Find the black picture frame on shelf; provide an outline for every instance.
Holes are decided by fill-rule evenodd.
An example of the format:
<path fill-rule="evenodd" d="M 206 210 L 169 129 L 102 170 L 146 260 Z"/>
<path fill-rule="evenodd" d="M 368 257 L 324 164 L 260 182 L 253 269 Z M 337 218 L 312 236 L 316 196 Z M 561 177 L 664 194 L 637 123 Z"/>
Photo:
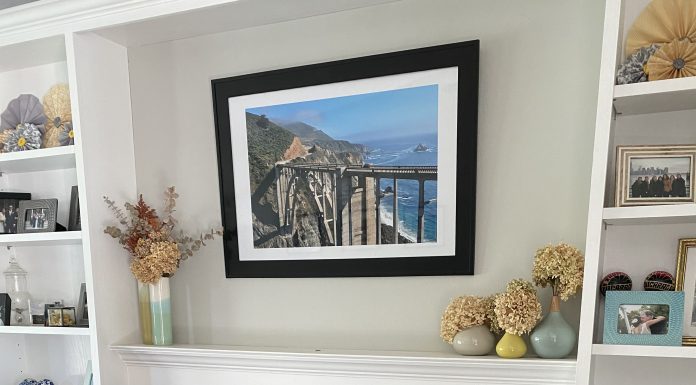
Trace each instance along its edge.
<path fill-rule="evenodd" d="M 71 193 L 71 197 L 69 214 L 68 231 L 77 231 L 81 230 L 81 222 L 79 200 L 79 195 L 78 186 L 72 186 Z"/>
<path fill-rule="evenodd" d="M 256 278 L 463 275 L 474 275 L 479 44 L 477 40 L 277 70 L 213 80 L 212 86 L 219 172 L 222 218 L 225 229 L 224 244 L 226 277 L 231 278 Z M 400 149 L 419 156 L 431 154 L 435 165 L 417 160 L 397 167 L 374 161 L 382 147 L 367 143 L 383 134 L 413 138 L 434 130 L 434 146 L 414 139 L 399 149 L 390 148 L 390 157 Z M 351 141 L 333 132 L 331 136 L 320 130 L 330 125 L 318 124 L 328 111 L 329 119 L 340 120 L 348 127 L 350 122 L 382 122 L 381 126 L 354 124 Z M 417 129 L 410 119 L 398 120 L 420 110 L 435 111 Z M 281 111 L 290 106 L 295 116 L 307 117 L 294 126 L 283 119 Z M 311 103 L 315 106 L 335 104 L 343 107 L 318 111 L 300 111 Z M 413 199 L 416 203 L 407 207 L 406 199 Z M 410 183 L 413 187 L 408 194 L 406 188 Z"/>
<path fill-rule="evenodd" d="M 6 293 L 0 293 L 0 326 L 10 326 L 11 308 L 11 300 L 10 296 Z"/>
<path fill-rule="evenodd" d="M 88 301 L 86 289 L 86 283 L 82 283 L 80 287 L 79 299 L 77 307 L 76 322 L 77 327 L 89 327 L 89 322 Z"/>
<path fill-rule="evenodd" d="M 58 199 L 42 199 L 40 200 L 35 200 L 21 201 L 19 207 L 18 233 L 55 232 L 57 227 L 56 223 Z"/>
<path fill-rule="evenodd" d="M 3 234 L 15 234 L 18 232 L 19 204 L 20 201 L 31 200 L 31 193 L 5 192 L 0 192 L 0 236 Z"/>

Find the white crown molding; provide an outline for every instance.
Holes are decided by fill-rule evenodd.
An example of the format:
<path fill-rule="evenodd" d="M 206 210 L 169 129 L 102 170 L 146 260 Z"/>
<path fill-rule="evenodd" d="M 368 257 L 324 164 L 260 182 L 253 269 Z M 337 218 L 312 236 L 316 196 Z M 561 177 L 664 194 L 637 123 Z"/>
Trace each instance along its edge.
<path fill-rule="evenodd" d="M 8 44 L 42 38 L 67 32 L 83 31 L 111 25 L 116 25 L 216 5 L 235 2 L 238 0 L 43 0 L 36 2 L 10 8 L 0 11 L 0 44 Z"/>
<path fill-rule="evenodd" d="M 390 379 L 432 381 L 456 381 L 463 384 L 530 385 L 555 384 L 575 384 L 575 359 L 553 360 L 530 358 L 507 360 L 492 356 L 476 357 L 466 357 L 453 354 L 435 353 L 348 351 L 298 351 L 244 347 L 202 346 L 176 345 L 169 347 L 160 347 L 137 345 L 123 345 L 110 348 L 120 355 L 127 366 L 159 368 L 192 369 L 211 369 L 235 372 L 252 372 L 282 374 L 296 374 L 320 376 L 342 376 L 378 379 Z"/>

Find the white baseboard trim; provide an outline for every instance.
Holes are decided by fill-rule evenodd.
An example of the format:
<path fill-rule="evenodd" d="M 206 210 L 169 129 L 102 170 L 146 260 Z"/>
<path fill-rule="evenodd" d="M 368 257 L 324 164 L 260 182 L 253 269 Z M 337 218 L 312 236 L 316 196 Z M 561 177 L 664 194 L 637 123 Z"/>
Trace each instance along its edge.
<path fill-rule="evenodd" d="M 345 376 L 355 378 L 390 379 L 447 382 L 455 381 L 462 384 L 529 385 L 554 384 L 575 384 L 576 359 L 550 360 L 529 358 L 506 360 L 494 356 L 466 357 L 453 354 L 437 353 L 350 351 L 329 351 L 293 350 L 278 348 L 266 348 L 180 345 L 161 347 L 138 345 L 112 346 L 113 351 L 117 352 L 127 366 L 162 368 L 214 370 L 321 376 Z"/>

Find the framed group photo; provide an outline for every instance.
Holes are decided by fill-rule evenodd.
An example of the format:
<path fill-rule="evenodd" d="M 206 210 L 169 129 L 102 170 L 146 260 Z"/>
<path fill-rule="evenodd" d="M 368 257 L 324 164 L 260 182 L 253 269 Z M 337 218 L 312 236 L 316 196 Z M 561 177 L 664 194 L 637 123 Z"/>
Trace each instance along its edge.
<path fill-rule="evenodd" d="M 470 41 L 212 80 L 222 213 L 225 230 L 225 268 L 227 278 L 270 277 L 314 277 L 456 275 L 474 274 L 474 258 L 479 41 Z"/>
<path fill-rule="evenodd" d="M 696 149 L 694 145 L 652 146 L 617 146 L 615 203 L 617 207 L 629 206 L 673 204 L 696 203 L 693 178 L 695 165 Z"/>

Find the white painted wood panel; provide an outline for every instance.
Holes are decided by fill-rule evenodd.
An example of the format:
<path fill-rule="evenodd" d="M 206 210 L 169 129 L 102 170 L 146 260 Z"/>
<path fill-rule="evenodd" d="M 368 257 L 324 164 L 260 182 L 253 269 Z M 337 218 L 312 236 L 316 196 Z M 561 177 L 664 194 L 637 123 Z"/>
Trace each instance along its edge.
<path fill-rule="evenodd" d="M 311 384 L 334 385 L 353 384 L 393 385 L 448 384 L 452 383 L 485 385 L 492 384 L 540 385 L 547 384 L 574 384 L 575 359 L 553 360 L 526 358 L 515 360 L 502 359 L 496 356 L 468 357 L 445 353 L 407 352 L 298 350 L 278 348 L 229 347 L 219 346 L 195 346 L 151 347 L 134 345 L 113 347 L 127 364 L 130 383 L 141 385 L 159 384 L 222 383 L 249 384 Z"/>

